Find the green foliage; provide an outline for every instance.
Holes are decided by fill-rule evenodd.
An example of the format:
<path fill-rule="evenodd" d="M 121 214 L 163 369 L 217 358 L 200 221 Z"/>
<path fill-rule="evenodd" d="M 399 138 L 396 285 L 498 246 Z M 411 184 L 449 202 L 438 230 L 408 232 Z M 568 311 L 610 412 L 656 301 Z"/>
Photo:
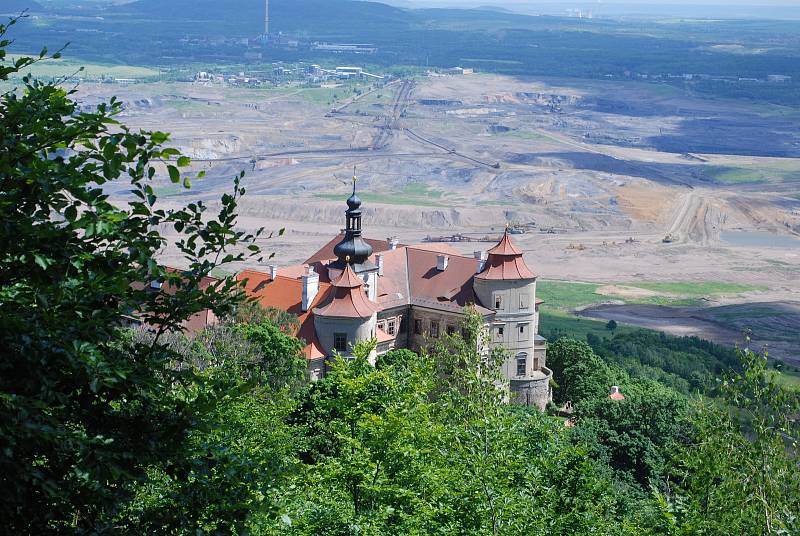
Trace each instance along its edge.
<path fill-rule="evenodd" d="M 99 106 L 95 113 L 79 113 L 69 91 L 25 77 L 24 91 L 0 95 L 0 123 L 3 132 L 0 153 L 0 388 L 0 483 L 5 491 L 0 511 L 5 530 L 16 533 L 36 533 L 103 530 L 131 496 L 131 484 L 144 479 L 152 467 L 171 472 L 182 471 L 191 461 L 184 456 L 193 426 L 213 410 L 217 391 L 212 378 L 176 364 L 178 356 L 162 341 L 163 334 L 179 330 L 185 321 L 204 309 L 225 317 L 241 299 L 239 284 L 230 276 L 210 285 L 206 276 L 218 266 L 248 257 L 235 251 L 239 245 L 252 245 L 248 255 L 257 257 L 260 249 L 252 243 L 256 236 L 237 231 L 236 206 L 244 191 L 237 177 L 215 216 L 201 202 L 170 211 L 159 208 L 151 183 L 163 161 L 180 156 L 176 150 L 163 147 L 169 136 L 159 132 L 133 132 L 113 118 L 121 109 L 117 100 Z M 160 266 L 155 258 L 167 243 L 158 228 L 172 227 L 187 270 L 173 271 Z M 125 336 L 121 324 L 133 314 L 149 324 L 155 335 L 147 342 Z M 48 56 L 45 50 L 37 57 L 0 62 L 0 81 Z M 123 182 L 132 194 L 131 202 L 123 207 L 111 205 L 105 190 L 112 182 Z M 0 61 L 5 57 L 7 26 L 0 26 Z M 171 292 L 151 292 L 149 281 L 161 281 Z"/>
<path fill-rule="evenodd" d="M 506 391 L 498 382 L 502 352 L 486 353 L 482 319 L 473 310 L 463 326 L 466 337 L 445 335 L 423 356 L 403 350 L 392 352 L 374 368 L 367 361 L 373 346 L 356 347 L 354 360 L 338 359 L 325 379 L 308 387 L 289 422 L 297 430 L 303 469 L 288 488 L 293 490 L 279 518 L 259 517 L 258 534 L 416 534 L 545 534 L 564 535 L 598 533 L 639 534 L 637 521 L 620 516 L 618 503 L 608 490 L 611 485 L 605 470 L 587 458 L 583 448 L 574 444 L 560 421 L 533 410 L 512 408 L 504 402 Z"/>
<path fill-rule="evenodd" d="M 548 350 L 548 365 L 553 371 L 553 380 L 557 387 L 554 393 L 554 400 L 559 403 L 571 401 L 578 406 L 583 402 L 603 397 L 607 395 L 612 384 L 612 373 L 604 361 L 596 355 L 588 344 L 581 342 L 562 338 L 551 345 Z"/>
<path fill-rule="evenodd" d="M 288 335 L 277 326 L 267 321 L 257 324 L 245 324 L 236 326 L 234 330 L 257 348 L 256 362 L 266 382 L 276 389 L 293 385 L 297 385 L 304 379 L 306 362 L 302 352 L 304 344 L 295 337 Z"/>
<path fill-rule="evenodd" d="M 632 376 L 642 378 L 653 378 L 683 393 L 699 390 L 704 391 L 715 388 L 715 379 L 720 378 L 727 372 L 740 366 L 740 362 L 734 349 L 726 347 L 695 337 L 676 337 L 648 330 L 635 330 L 627 333 L 616 333 L 612 338 L 590 335 L 586 338 L 593 350 L 609 364 L 619 366 Z"/>
<path fill-rule="evenodd" d="M 626 399 L 620 401 L 611 399 L 607 395 L 584 402 L 577 407 L 576 415 L 578 424 L 576 431 L 581 443 L 587 446 L 591 455 L 608 461 L 611 468 L 620 473 L 619 478 L 624 481 L 631 479 L 645 489 L 658 482 L 663 475 L 667 457 L 683 440 L 687 432 L 687 401 L 685 397 L 656 382 L 647 380 L 621 382 L 620 388 Z"/>
<path fill-rule="evenodd" d="M 693 406 L 692 421 L 696 428 L 691 443 L 676 451 L 673 461 L 673 487 L 660 497 L 663 513 L 671 528 L 670 534 L 717 534 L 722 533 L 778 535 L 799 533 L 800 529 L 800 474 L 797 470 L 797 456 L 800 433 L 796 422 L 800 401 L 797 394 L 783 389 L 766 366 L 766 357 L 747 350 L 740 353 L 742 362 L 741 372 L 731 373 L 722 384 L 720 392 L 727 407 L 721 407 L 706 400 L 698 400 Z"/>

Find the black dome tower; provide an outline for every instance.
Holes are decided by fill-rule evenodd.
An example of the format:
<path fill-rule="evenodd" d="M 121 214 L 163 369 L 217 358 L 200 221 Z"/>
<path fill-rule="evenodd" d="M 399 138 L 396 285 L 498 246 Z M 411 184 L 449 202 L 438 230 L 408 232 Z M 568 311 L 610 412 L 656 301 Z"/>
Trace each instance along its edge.
<path fill-rule="evenodd" d="M 362 271 L 371 267 L 367 265 L 369 257 L 374 253 L 372 247 L 361 237 L 362 231 L 361 219 L 362 215 L 361 206 L 362 202 L 356 193 L 356 184 L 357 180 L 354 173 L 353 180 L 353 193 L 347 200 L 348 209 L 346 213 L 346 225 L 344 238 L 334 247 L 334 252 L 338 260 L 333 266 L 343 268 L 348 262 L 353 265 L 356 272 Z"/>

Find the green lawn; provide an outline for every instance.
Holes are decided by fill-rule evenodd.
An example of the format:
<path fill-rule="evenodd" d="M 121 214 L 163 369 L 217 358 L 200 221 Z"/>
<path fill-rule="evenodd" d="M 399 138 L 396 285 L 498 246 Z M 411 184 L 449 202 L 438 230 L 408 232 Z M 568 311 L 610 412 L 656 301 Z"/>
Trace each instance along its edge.
<path fill-rule="evenodd" d="M 537 286 L 537 296 L 545 300 L 548 307 L 565 311 L 598 303 L 613 301 L 621 301 L 625 303 L 682 306 L 699 305 L 703 303 L 703 298 L 737 295 L 746 292 L 761 291 L 768 290 L 763 287 L 756 287 L 724 282 L 653 282 L 617 283 L 622 286 L 634 289 L 641 289 L 658 293 L 657 295 L 645 296 L 601 295 L 596 291 L 605 284 L 593 283 L 540 280 Z"/>
<path fill-rule="evenodd" d="M 594 303 L 598 303 L 609 300 L 609 297 L 596 294 L 596 290 L 602 285 L 599 284 L 555 281 L 547 280 L 542 280 L 537 283 L 537 297 L 545 300 L 546 306 L 550 309 L 568 310 Z"/>
<path fill-rule="evenodd" d="M 756 287 L 732 283 L 722 282 L 648 282 L 638 283 L 631 285 L 643 289 L 689 297 L 735 295 L 747 292 L 768 290 L 764 287 Z"/>

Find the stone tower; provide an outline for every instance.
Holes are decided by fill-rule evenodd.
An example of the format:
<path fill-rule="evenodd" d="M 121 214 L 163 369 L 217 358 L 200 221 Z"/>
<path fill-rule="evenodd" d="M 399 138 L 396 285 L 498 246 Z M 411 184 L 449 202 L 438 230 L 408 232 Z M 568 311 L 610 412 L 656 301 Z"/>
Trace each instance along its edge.
<path fill-rule="evenodd" d="M 352 348 L 358 341 L 371 340 L 376 336 L 378 306 L 369 300 L 364 290 L 364 283 L 347 262 L 341 274 L 332 284 L 332 292 L 324 304 L 313 310 L 315 332 L 327 356 L 336 353 L 345 356 L 352 356 Z M 369 360 L 374 365 L 375 351 Z"/>
<path fill-rule="evenodd" d="M 525 264 L 522 251 L 516 248 L 507 230 L 497 245 L 488 251 L 488 257 L 484 269 L 474 277 L 474 290 L 476 296 L 483 306 L 495 311 L 495 318 L 490 330 L 491 344 L 506 349 L 509 354 L 503 366 L 503 375 L 510 380 L 511 398 L 512 402 L 544 408 L 551 399 L 550 380 L 552 373 L 546 366 L 546 344 L 544 339 L 538 335 L 538 314 L 536 296 L 536 276 Z"/>

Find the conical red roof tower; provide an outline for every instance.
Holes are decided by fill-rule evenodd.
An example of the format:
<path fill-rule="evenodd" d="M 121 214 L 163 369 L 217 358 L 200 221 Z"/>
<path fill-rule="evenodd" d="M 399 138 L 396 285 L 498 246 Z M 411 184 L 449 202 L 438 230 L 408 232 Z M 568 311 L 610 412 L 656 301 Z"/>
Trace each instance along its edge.
<path fill-rule="evenodd" d="M 524 261 L 522 251 L 517 248 L 511 240 L 508 230 L 507 228 L 499 243 L 488 251 L 488 258 L 484 270 L 475 277 L 479 279 L 496 280 L 514 280 L 535 279 L 536 275 L 528 268 Z"/>
<path fill-rule="evenodd" d="M 378 311 L 378 306 L 368 299 L 363 289 L 363 282 L 353 270 L 348 261 L 340 276 L 332 284 L 332 296 L 330 301 L 325 305 L 314 310 L 314 314 L 323 317 L 350 318 L 369 318 Z"/>

